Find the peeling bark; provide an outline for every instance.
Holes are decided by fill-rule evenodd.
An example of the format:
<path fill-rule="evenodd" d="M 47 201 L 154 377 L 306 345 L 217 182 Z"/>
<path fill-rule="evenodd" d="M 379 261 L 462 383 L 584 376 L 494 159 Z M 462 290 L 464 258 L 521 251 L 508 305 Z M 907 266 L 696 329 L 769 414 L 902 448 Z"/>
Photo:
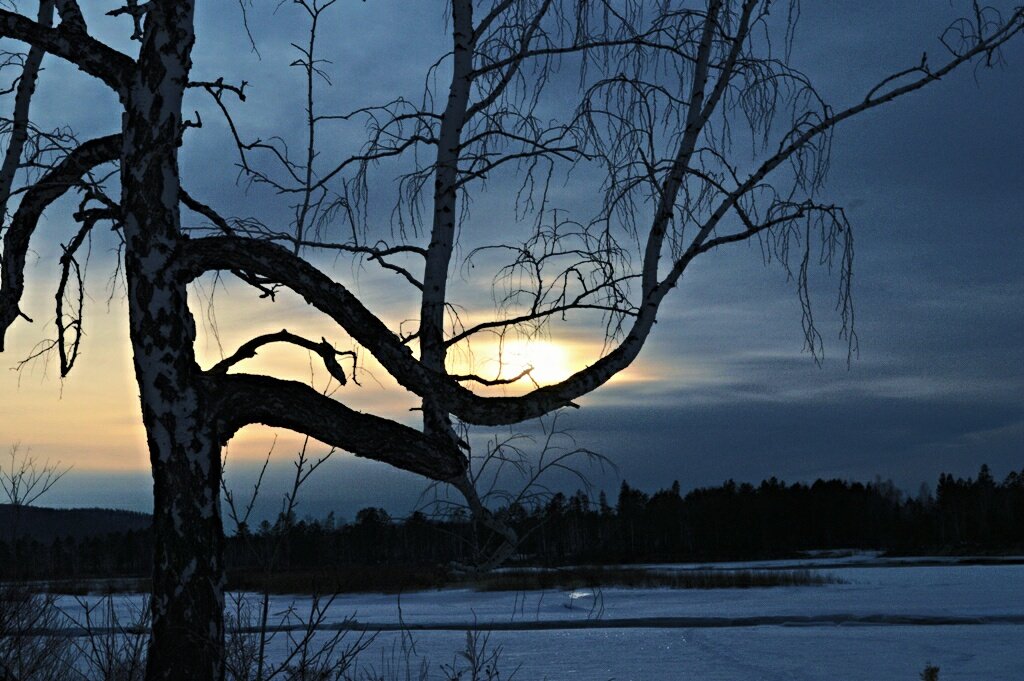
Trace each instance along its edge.
<path fill-rule="evenodd" d="M 164 0 L 149 2 L 138 70 L 126 94 L 122 157 L 122 208 L 126 246 L 125 265 L 128 287 L 130 335 L 154 482 L 154 527 L 155 547 L 152 602 L 152 629 L 147 666 L 147 679 L 214 681 L 223 677 L 223 540 L 219 501 L 220 475 L 220 445 L 194 356 L 195 324 L 188 307 L 186 286 L 178 274 L 177 255 L 180 235 L 178 146 L 182 127 L 181 102 L 191 66 L 190 52 L 193 44 L 193 2 Z"/>

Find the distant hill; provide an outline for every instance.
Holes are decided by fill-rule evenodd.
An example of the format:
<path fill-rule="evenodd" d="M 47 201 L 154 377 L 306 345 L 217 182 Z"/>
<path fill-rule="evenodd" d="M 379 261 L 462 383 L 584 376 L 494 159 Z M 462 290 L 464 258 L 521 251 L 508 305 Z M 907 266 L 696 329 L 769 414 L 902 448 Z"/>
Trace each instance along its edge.
<path fill-rule="evenodd" d="M 78 539 L 104 535 L 108 533 L 148 529 L 152 521 L 151 514 L 115 509 L 91 508 L 59 509 L 39 507 L 21 507 L 20 512 L 11 504 L 0 504 L 0 541 L 10 541 L 12 529 L 17 526 L 19 536 L 31 538 L 43 543 L 49 543 L 58 537 L 71 537 Z"/>

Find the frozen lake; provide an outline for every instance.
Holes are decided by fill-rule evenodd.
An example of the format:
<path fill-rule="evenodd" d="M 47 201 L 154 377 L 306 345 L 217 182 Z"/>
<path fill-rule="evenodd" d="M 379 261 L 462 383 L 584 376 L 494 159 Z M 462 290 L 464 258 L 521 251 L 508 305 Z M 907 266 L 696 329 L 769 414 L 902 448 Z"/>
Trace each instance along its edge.
<path fill-rule="evenodd" d="M 433 678 L 441 678 L 440 664 L 449 664 L 466 639 L 460 627 L 498 627 L 489 634 L 489 647 L 501 646 L 501 679 L 552 679 L 663 681 L 693 679 L 714 681 L 863 679 L 915 681 L 927 662 L 941 667 L 941 681 L 1024 679 L 1020 660 L 1024 645 L 1024 565 L 849 566 L 839 563 L 819 570 L 838 577 L 843 583 L 823 586 L 696 590 L 608 588 L 600 591 L 496 592 L 484 593 L 460 589 L 394 595 L 362 594 L 338 596 L 328 610 L 323 624 L 336 627 L 350 617 L 367 628 L 412 625 L 413 662 L 425 660 Z M 402 659 L 400 632 L 383 631 L 360 659 L 378 670 Z M 308 597 L 274 596 L 271 610 L 309 609 Z M 287 635 L 282 634 L 270 645 L 274 655 L 284 655 Z M 79 606 L 70 598 L 61 600 L 70 613 Z M 126 612 L 133 597 L 118 597 Z M 687 569 L 693 566 L 657 566 L 661 569 Z"/>

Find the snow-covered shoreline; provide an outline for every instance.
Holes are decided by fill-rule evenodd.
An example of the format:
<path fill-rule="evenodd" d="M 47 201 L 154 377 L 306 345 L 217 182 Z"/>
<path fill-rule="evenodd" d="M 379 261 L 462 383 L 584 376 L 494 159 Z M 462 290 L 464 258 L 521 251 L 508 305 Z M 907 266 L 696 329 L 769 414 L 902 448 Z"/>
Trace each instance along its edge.
<path fill-rule="evenodd" d="M 844 565 L 838 560 L 828 571 L 843 583 L 811 586 L 734 589 L 646 589 L 612 588 L 521 592 L 481 592 L 468 589 L 447 589 L 401 594 L 342 594 L 329 603 L 318 637 L 340 628 L 380 631 L 361 659 L 395 665 L 403 643 L 415 645 L 415 656 L 437 670 L 464 645 L 466 628 L 488 629 L 489 645 L 502 647 L 504 678 L 518 666 L 517 680 L 551 679 L 673 681 L 680 678 L 707 681 L 791 680 L 795 681 L 916 679 L 925 662 L 940 666 L 942 681 L 991 681 L 1020 679 L 1019 654 L 1024 648 L 1024 565 L 958 565 L 903 566 L 881 563 L 870 567 Z M 270 602 L 271 613 L 294 612 L 300 620 L 312 604 L 309 596 L 274 595 Z M 125 619 L 146 603 L 143 594 L 113 596 L 114 606 Z M 72 616 L 85 604 L 97 604 L 103 596 L 61 597 L 57 602 Z M 271 655 L 284 655 L 287 636 L 281 634 L 270 647 Z M 770 569 L 761 564 L 722 564 L 720 569 Z M 651 565 L 652 569 L 691 569 L 686 565 Z M 255 603 L 257 594 L 241 595 Z"/>

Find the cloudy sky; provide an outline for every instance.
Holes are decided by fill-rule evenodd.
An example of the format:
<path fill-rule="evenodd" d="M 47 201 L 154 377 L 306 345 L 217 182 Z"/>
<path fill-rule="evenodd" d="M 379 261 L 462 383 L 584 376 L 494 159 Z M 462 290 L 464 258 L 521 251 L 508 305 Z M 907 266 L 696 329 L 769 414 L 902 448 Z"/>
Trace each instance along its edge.
<path fill-rule="evenodd" d="M 648 490 L 679 480 L 684 489 L 736 480 L 890 477 L 910 491 L 944 471 L 970 476 L 986 461 L 998 476 L 1024 465 L 1024 136 L 1024 39 L 1005 49 L 1004 67 L 968 70 L 847 124 L 836 133 L 826 198 L 846 206 L 856 234 L 855 290 L 860 353 L 849 367 L 832 310 L 836 281 L 822 275 L 815 288 L 827 356 L 820 368 L 802 350 L 800 311 L 795 289 L 778 266 L 764 265 L 758 244 L 742 244 L 697 262 L 673 293 L 639 363 L 556 422 L 582 447 L 604 454 L 615 466 L 587 470 L 597 486 L 613 490 L 621 478 Z M 121 288 L 111 281 L 114 239 L 101 234 L 91 244 L 85 341 L 79 365 L 64 382 L 45 361 L 0 374 L 0 448 L 16 442 L 39 457 L 74 466 L 47 499 L 48 504 L 148 508 L 150 491 Z M 836 107 L 857 101 L 886 73 L 916 64 L 926 49 L 940 59 L 936 37 L 965 3 L 934 2 L 805 2 L 792 58 Z M 333 85 L 321 91 L 324 111 L 341 111 L 397 97 L 419 98 L 428 67 L 445 50 L 443 3 L 377 0 L 341 3 L 325 26 L 323 50 Z M 257 1 L 250 19 L 259 54 L 249 48 L 235 2 L 201 0 L 194 78 L 250 81 L 250 100 L 236 112 L 249 138 L 279 135 L 299 141 L 302 85 L 290 43 L 302 37 L 301 16 L 290 7 Z M 255 333 L 283 328 L 344 343 L 335 329 L 288 295 L 271 304 L 231 282 L 217 290 L 212 308 L 207 305 L 213 284 L 207 280 L 192 295 L 202 327 L 198 353 L 207 365 Z M 241 187 L 227 130 L 207 102 L 197 97 L 187 105 L 203 114 L 204 128 L 190 132 L 181 158 L 187 189 L 226 214 L 287 223 L 288 203 L 266 192 Z M 307 491 L 305 511 L 318 515 L 332 508 L 349 517 L 362 505 L 383 505 L 399 515 L 411 509 L 424 485 L 421 479 L 340 454 L 323 467 Z M 51 332 L 55 261 L 69 234 L 71 202 L 55 207 L 32 244 L 26 309 L 36 324 L 16 323 L 0 364 L 11 369 Z M 43 127 L 71 123 L 83 137 L 115 131 L 120 123 L 113 97 L 68 66 L 49 60 L 34 107 Z M 282 486 L 299 440 L 291 434 L 249 427 L 228 448 L 228 478 L 240 488 L 251 481 L 255 463 L 273 448 L 270 498 Z M 522 359 L 547 368 L 551 378 L 594 361 L 601 349 L 601 333 L 581 318 L 553 328 L 547 344 L 521 349 Z M 413 292 L 394 278 L 338 260 L 320 263 L 355 289 L 378 314 L 396 323 L 409 317 Z M 370 362 L 361 387 L 348 386 L 337 396 L 355 407 L 414 423 L 415 403 Z M 516 225 L 510 213 L 515 178 L 503 178 L 475 198 L 466 247 Z M 310 361 L 302 352 L 274 349 L 246 367 L 309 381 Z M 483 266 L 456 278 L 456 288 L 473 313 L 486 313 L 491 273 Z M 366 134 L 358 124 L 325 133 L 324 157 L 338 157 Z M 130 51 L 124 22 L 101 18 L 102 1 L 91 24 L 96 33 Z M 558 188 L 570 207 L 598 200 L 570 183 Z M 494 372 L 485 344 L 475 349 L 479 369 Z M 378 194 L 393 196 L 393 178 L 380 173 Z M 370 219 L 388 220 L 382 207 Z"/>

